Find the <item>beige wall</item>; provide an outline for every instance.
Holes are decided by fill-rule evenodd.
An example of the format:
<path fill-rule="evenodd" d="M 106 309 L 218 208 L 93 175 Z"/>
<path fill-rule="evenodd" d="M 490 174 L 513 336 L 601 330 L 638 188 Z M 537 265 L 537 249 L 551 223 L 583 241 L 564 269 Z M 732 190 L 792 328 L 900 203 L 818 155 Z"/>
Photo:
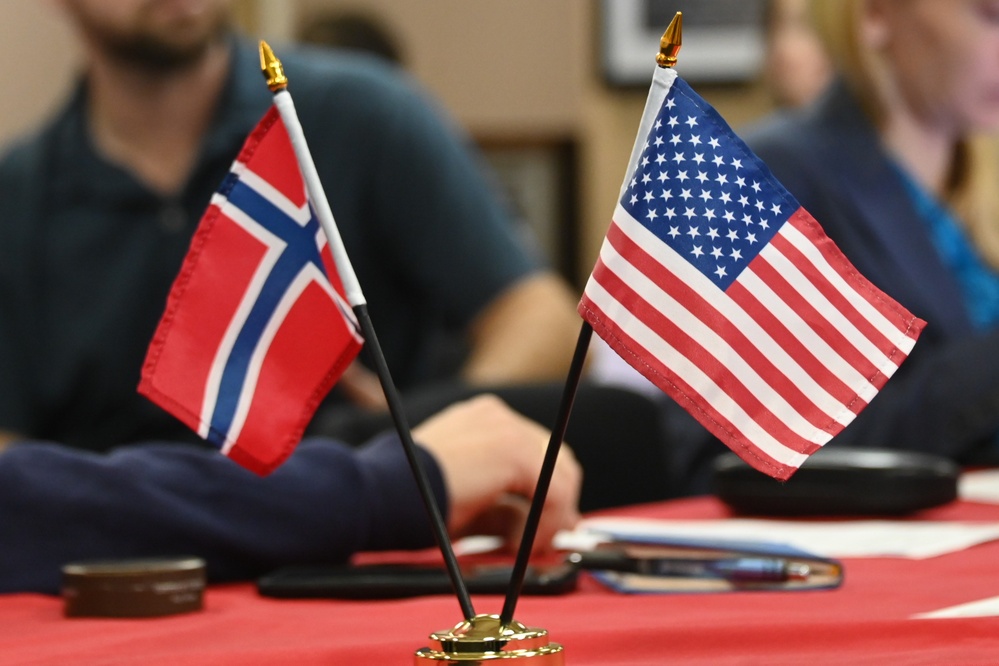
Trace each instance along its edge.
<path fill-rule="evenodd" d="M 473 132 L 493 134 L 563 134 L 575 132 L 581 119 L 580 104 L 588 58 L 586 51 L 587 12 L 581 11 L 588 3 L 577 0 L 504 0 L 498 2 L 451 0 L 300 0 L 300 17 L 305 21 L 313 11 L 329 7 L 368 10 L 382 17 L 399 38 L 406 52 L 410 70 L 441 98 Z"/>
<path fill-rule="evenodd" d="M 288 37 L 295 23 L 321 9 L 363 9 L 380 14 L 398 35 L 408 55 L 410 69 L 475 136 L 524 139 L 575 138 L 579 149 L 580 267 L 584 275 L 592 265 L 614 203 L 644 103 L 644 91 L 611 90 L 602 84 L 597 65 L 596 1 L 590 0 L 239 0 L 240 17 L 258 35 L 278 41 Z M 6 92 L 0 99 L 0 145 L 40 120 L 60 96 L 72 74 L 75 50 L 67 30 L 47 3 L 34 0 L 3 0 L 7 11 L 0 25 L 0 39 L 18 67 L 0 67 L 0 85 Z M 758 86 L 701 90 L 732 125 L 739 126 L 767 110 L 767 100 Z"/>
<path fill-rule="evenodd" d="M 0 132 L 0 147 L 6 145 L 11 138 L 39 124 L 51 110 L 71 79 L 77 52 L 76 46 L 68 27 L 60 18 L 52 3 L 33 0 L 2 0 L 3 18 L 0 22 L 0 42 L 3 46 L 4 63 L 0 70 Z"/>

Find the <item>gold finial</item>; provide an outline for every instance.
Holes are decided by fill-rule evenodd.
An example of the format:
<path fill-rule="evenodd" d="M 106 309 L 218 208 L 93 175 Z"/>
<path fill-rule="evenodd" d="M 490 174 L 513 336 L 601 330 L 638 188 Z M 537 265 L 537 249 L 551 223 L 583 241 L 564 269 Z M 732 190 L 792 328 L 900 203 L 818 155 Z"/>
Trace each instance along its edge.
<path fill-rule="evenodd" d="M 671 68 L 675 66 L 677 62 L 677 55 L 682 45 L 682 12 L 676 12 L 676 13 L 663 35 L 660 44 L 660 52 L 656 57 L 656 61 L 659 67 L 667 68 Z"/>
<path fill-rule="evenodd" d="M 281 62 L 275 55 L 271 48 L 265 41 L 261 40 L 259 46 L 261 70 L 271 91 L 276 92 L 286 88 L 288 84 L 288 80 L 284 72 Z"/>

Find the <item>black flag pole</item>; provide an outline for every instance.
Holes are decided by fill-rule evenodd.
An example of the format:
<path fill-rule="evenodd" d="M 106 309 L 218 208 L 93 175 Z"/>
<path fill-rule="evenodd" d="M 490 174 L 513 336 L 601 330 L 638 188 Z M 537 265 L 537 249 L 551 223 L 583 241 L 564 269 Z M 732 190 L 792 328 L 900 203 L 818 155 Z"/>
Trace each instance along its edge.
<path fill-rule="evenodd" d="M 561 446 L 568 424 L 575 397 L 581 377 L 593 329 L 585 320 L 581 327 L 557 414 L 525 525 L 523 535 L 517 554 L 500 619 L 500 627 L 510 625 L 527 570 L 542 512 Z"/>
<path fill-rule="evenodd" d="M 448 574 L 466 620 L 472 619 L 475 615 L 469 592 L 462 576 L 444 520 L 433 493 L 429 478 L 419 459 L 398 391 L 393 381 L 369 315 L 365 299 L 344 247 L 310 153 L 290 95 L 287 91 L 288 82 L 280 62 L 266 42 L 260 41 L 261 67 L 269 88 L 274 94 L 274 102 L 288 131 L 297 159 L 318 219 L 324 231 L 348 300 L 359 323 L 366 346 L 373 360 L 393 421 L 418 487 L 421 498 L 427 512 L 435 538 L 443 556 Z"/>
<path fill-rule="evenodd" d="M 361 326 L 363 336 L 373 361 L 385 395 L 393 422 L 402 442 L 405 454 L 412 470 L 435 534 L 435 538 L 442 552 L 449 575 L 465 619 L 472 619 L 475 615 L 471 599 L 463 578 L 441 513 L 436 501 L 426 472 L 417 455 L 410 428 L 402 406 L 401 399 L 393 381 L 365 304 L 361 304 L 352 308 Z"/>
<path fill-rule="evenodd" d="M 500 619 L 500 626 L 508 626 L 511 622 L 526 573 L 540 520 L 541 513 L 554 471 L 561 444 L 564 438 L 593 330 L 589 323 L 584 321 L 577 341 L 577 345 L 567 377 L 558 412 L 541 470 L 516 558 Z M 671 68 L 675 66 L 682 41 L 682 12 L 677 12 L 661 38 L 659 52 L 656 56 L 656 64 L 662 68 Z"/>

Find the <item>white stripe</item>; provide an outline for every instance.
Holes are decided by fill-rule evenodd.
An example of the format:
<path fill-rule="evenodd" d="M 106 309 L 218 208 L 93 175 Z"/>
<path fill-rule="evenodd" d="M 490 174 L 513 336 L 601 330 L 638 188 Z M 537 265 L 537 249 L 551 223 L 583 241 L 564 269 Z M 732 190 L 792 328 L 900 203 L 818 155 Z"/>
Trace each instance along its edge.
<path fill-rule="evenodd" d="M 303 227 L 311 220 L 312 213 L 307 204 L 302 207 L 297 207 L 278 190 L 246 167 L 244 163 L 236 163 L 242 168 L 238 170 L 241 179 L 247 179 L 250 187 L 286 215 Z M 345 318 L 352 324 L 351 329 L 353 336 L 359 341 L 363 342 L 363 338 L 358 334 L 359 324 L 351 308 L 344 298 L 332 287 L 328 277 L 320 273 L 317 277 L 317 283 L 338 306 Z M 271 234 L 219 193 L 214 193 L 211 202 L 239 217 L 240 225 L 253 233 L 248 225 L 259 228 L 262 233 Z M 320 225 L 315 232 L 315 242 L 320 255 L 328 244 L 326 236 Z M 253 235 L 266 243 L 266 239 L 257 233 Z M 234 166 L 233 171 L 238 171 Z"/>
<path fill-rule="evenodd" d="M 800 230 L 788 224 L 781 235 L 806 257 L 815 269 L 819 273 L 854 306 L 854 308 L 894 345 L 906 354 L 911 351 L 916 341 L 902 332 L 854 288 L 843 279 L 842 275 L 833 268 L 818 249 Z"/>
<path fill-rule="evenodd" d="M 771 311 L 774 315 L 800 343 L 810 350 L 820 363 L 833 374 L 842 381 L 864 401 L 868 403 L 879 391 L 871 382 L 869 378 L 860 372 L 821 337 L 814 330 L 799 314 L 796 310 L 783 301 L 760 277 L 748 269 L 740 276 L 739 281 L 765 308 Z"/>
<path fill-rule="evenodd" d="M 849 389 L 856 392 L 865 402 L 869 402 L 877 393 L 877 389 L 864 374 L 860 372 L 821 337 L 814 330 L 808 323 L 758 276 L 750 270 L 746 270 L 738 280 L 749 292 L 787 328 L 791 335 L 801 342 L 827 369 L 843 381 Z"/>
<path fill-rule="evenodd" d="M 347 327 L 356 341 L 364 344 L 364 339 L 359 332 L 359 323 L 350 305 L 341 294 L 334 289 L 324 271 L 321 271 L 317 269 L 314 274 L 314 278 L 317 284 L 327 295 L 336 306 L 340 312 L 341 316 L 346 320 L 349 325 Z"/>
<path fill-rule="evenodd" d="M 225 365 L 232 351 L 235 341 L 260 293 L 262 287 L 287 244 L 283 240 L 266 229 L 222 197 L 213 197 L 213 205 L 218 205 L 222 213 L 231 219 L 266 246 L 267 248 L 251 279 L 229 324 L 213 359 L 206 383 L 200 417 L 199 434 L 202 438 L 207 438 L 212 415 L 216 405 L 219 387 Z"/>
<path fill-rule="evenodd" d="M 329 282 L 328 277 L 322 272 L 317 269 L 315 272 L 315 279 L 318 284 L 332 301 L 348 324 L 347 329 L 355 340 L 363 345 L 364 339 L 360 332 L 360 325 L 352 309 L 349 304 L 332 286 Z"/>
<path fill-rule="evenodd" d="M 313 264 L 309 263 L 297 274 L 280 300 L 263 330 L 260 338 L 252 353 L 248 366 L 245 380 L 241 389 L 232 423 L 221 451 L 227 455 L 238 439 L 253 402 L 261 368 L 274 338 L 284 322 L 286 317 L 305 289 L 314 282 L 322 286 L 326 281 L 318 268 Z"/>
<path fill-rule="evenodd" d="M 346 319 L 349 324 L 348 328 L 356 341 L 362 344 L 364 343 L 364 339 L 360 332 L 360 325 L 350 305 L 344 297 L 331 286 L 328 275 L 325 279 L 318 281 L 320 285 L 335 303 L 340 311 L 341 315 Z M 327 244 L 327 239 L 325 233 L 320 226 L 316 232 L 316 243 L 321 256 Z"/>
<path fill-rule="evenodd" d="M 653 308 L 664 313 L 673 324 L 699 344 L 723 366 L 727 368 L 773 415 L 794 433 L 808 441 L 823 444 L 832 436 L 804 418 L 765 378 L 761 377 L 727 341 L 704 323 L 696 314 L 691 312 L 648 278 L 643 272 L 636 268 L 617 252 L 610 243 L 605 243 L 599 255 L 604 264 L 648 304 L 655 304 Z M 825 419 L 832 419 L 831 413 L 842 414 L 845 407 L 828 395 L 831 407 L 825 410 Z M 768 357 L 779 347 L 771 339 L 766 338 L 763 354 Z M 723 299 L 708 299 L 711 305 Z M 841 425 L 845 427 L 852 419 L 846 419 Z M 674 261 L 686 263 L 680 256 Z M 715 288 L 716 293 L 724 295 L 721 291 Z"/>
<path fill-rule="evenodd" d="M 695 364 L 675 349 L 631 313 L 596 281 L 592 276 L 585 288 L 586 295 L 650 355 L 658 359 L 701 396 L 701 399 L 739 428 L 748 442 L 779 463 L 797 468 L 808 457 L 785 446 L 774 438 L 733 400 L 707 375 Z"/>
<path fill-rule="evenodd" d="M 759 253 L 793 288 L 805 300 L 827 321 L 866 359 L 874 365 L 882 365 L 886 356 L 878 347 L 843 314 L 841 310 L 828 300 L 801 271 L 801 270 L 776 248 L 771 243 Z"/>
<path fill-rule="evenodd" d="M 311 211 L 307 202 L 303 205 L 299 206 L 286 197 L 283 193 L 242 163 L 237 163 L 233 168 L 233 172 L 238 174 L 241 181 L 295 222 L 304 228 L 311 219 Z"/>
<path fill-rule="evenodd" d="M 789 378 L 799 383 L 799 387 L 812 401 L 830 414 L 839 412 L 843 405 L 831 395 L 778 344 L 766 329 L 732 299 L 722 294 L 716 285 L 664 243 L 643 225 L 630 216 L 622 206 L 617 207 L 614 218 L 622 232 L 660 264 L 667 267 L 700 296 L 714 305 L 724 317 L 735 324 L 757 349 L 766 350 L 766 356 Z M 775 315 L 805 347 L 811 351 L 830 372 L 851 389 L 858 391 L 873 387 L 866 377 L 845 361 L 808 326 L 798 315 L 775 296 L 765 294 L 761 300 L 768 309 L 776 310 Z M 739 283 L 745 284 L 746 273 L 739 277 Z M 833 403 L 839 405 L 838 410 L 828 407 Z M 844 415 L 836 420 L 853 419 Z"/>

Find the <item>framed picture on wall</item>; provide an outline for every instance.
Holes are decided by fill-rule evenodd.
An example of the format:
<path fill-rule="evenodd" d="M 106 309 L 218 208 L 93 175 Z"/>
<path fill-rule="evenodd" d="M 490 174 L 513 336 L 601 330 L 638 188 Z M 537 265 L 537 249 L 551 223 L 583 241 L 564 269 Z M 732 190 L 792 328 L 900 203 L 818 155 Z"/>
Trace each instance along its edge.
<path fill-rule="evenodd" d="M 515 217 L 531 235 L 531 245 L 537 245 L 545 260 L 572 283 L 577 282 L 577 254 L 578 246 L 576 212 L 576 144 L 572 139 L 550 138 L 490 138 L 478 137 L 477 142 L 497 181 L 499 191 Z"/>
<path fill-rule="evenodd" d="M 676 70 L 689 82 L 720 83 L 744 82 L 758 76 L 764 53 L 764 28 L 765 0 L 610 0 L 600 0 L 601 49 L 602 65 L 605 78 L 610 84 L 620 86 L 648 86 L 662 34 L 677 11 L 683 11 L 683 45 Z"/>

